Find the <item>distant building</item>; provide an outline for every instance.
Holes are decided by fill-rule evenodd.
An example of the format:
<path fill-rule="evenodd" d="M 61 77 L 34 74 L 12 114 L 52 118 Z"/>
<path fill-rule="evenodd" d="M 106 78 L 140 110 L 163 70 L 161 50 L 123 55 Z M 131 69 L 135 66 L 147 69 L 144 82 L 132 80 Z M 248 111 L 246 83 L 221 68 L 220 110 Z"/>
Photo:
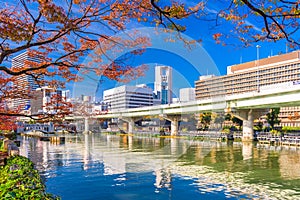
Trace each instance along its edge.
<path fill-rule="evenodd" d="M 172 103 L 179 103 L 180 101 L 180 99 L 178 98 L 172 98 Z"/>
<path fill-rule="evenodd" d="M 65 101 L 65 99 L 62 94 L 64 93 L 64 91 L 51 88 L 45 86 L 45 87 L 35 89 L 37 90 L 33 92 L 32 91 L 33 97 L 34 98 L 30 99 L 31 103 L 31 114 L 55 112 L 55 106 L 59 106 L 59 103 L 60 105 L 61 101 Z M 56 104 L 55 102 L 53 103 L 56 99 L 57 103 L 57 105 L 54 104 Z"/>
<path fill-rule="evenodd" d="M 268 90 L 278 90 L 290 87 L 295 84 L 300 84 L 300 50 L 289 53 L 270 57 L 227 67 L 227 75 L 222 76 L 200 77 L 198 81 L 195 82 L 196 89 L 196 99 L 205 99 L 220 96 L 231 95 L 249 92 L 258 92 Z M 300 120 L 293 120 L 287 119 L 291 116 L 293 116 L 300 111 L 299 107 L 286 107 L 281 109 L 280 117 L 281 119 L 281 125 L 300 126 Z"/>
<path fill-rule="evenodd" d="M 27 51 L 13 58 L 12 59 L 12 69 L 16 69 L 21 68 L 27 65 L 30 67 L 30 65 L 32 65 L 36 63 L 40 63 L 43 59 L 39 56 L 31 55 Z M 40 87 L 37 83 L 32 76 L 24 74 L 18 76 L 16 76 L 16 80 L 14 83 L 14 87 L 15 87 L 20 90 L 26 92 L 26 91 L 30 92 L 34 91 L 38 88 Z M 25 109 L 29 109 L 30 105 L 30 100 L 25 98 L 17 98 L 12 100 L 14 109 L 21 108 L 22 110 Z M 39 80 L 43 80 L 45 78 L 40 76 Z"/>
<path fill-rule="evenodd" d="M 98 114 L 103 114 L 107 112 L 108 112 L 109 108 L 110 105 L 107 103 L 103 101 L 101 102 L 96 102 L 93 107 L 93 111 L 91 112 Z"/>
<path fill-rule="evenodd" d="M 62 96 L 66 102 L 70 102 L 71 100 L 71 95 L 70 90 L 63 90 L 62 92 Z"/>
<path fill-rule="evenodd" d="M 179 90 L 179 96 L 180 102 L 185 102 L 194 101 L 195 99 L 195 88 L 183 88 Z"/>
<path fill-rule="evenodd" d="M 116 110 L 121 110 L 130 108 L 134 108 L 146 106 L 152 106 L 153 104 L 153 93 L 152 89 L 143 84 L 141 85 L 133 86 L 129 86 L 125 85 L 107 90 L 104 91 L 103 94 L 104 99 L 103 99 L 105 103 L 109 104 L 109 109 L 113 111 Z"/>
<path fill-rule="evenodd" d="M 156 66 L 155 69 L 155 75 L 154 92 L 156 96 L 157 99 L 160 99 L 162 105 L 163 104 L 168 104 L 172 103 L 172 68 L 168 66 Z"/>
<path fill-rule="evenodd" d="M 83 102 L 87 102 L 92 103 L 93 98 L 91 97 L 93 96 L 89 96 L 83 95 L 81 97 L 81 101 Z"/>

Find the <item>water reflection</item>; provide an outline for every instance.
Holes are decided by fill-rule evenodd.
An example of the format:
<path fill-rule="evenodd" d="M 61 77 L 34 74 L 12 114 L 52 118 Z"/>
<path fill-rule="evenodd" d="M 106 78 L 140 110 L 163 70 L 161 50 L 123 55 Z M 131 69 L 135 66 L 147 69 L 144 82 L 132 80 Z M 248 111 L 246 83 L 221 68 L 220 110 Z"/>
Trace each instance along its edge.
<path fill-rule="evenodd" d="M 167 169 L 163 169 L 157 170 L 155 171 L 156 179 L 155 186 L 158 188 L 164 188 L 171 189 L 171 172 L 169 168 L 165 168 Z"/>
<path fill-rule="evenodd" d="M 281 177 L 286 180 L 300 180 L 300 154 L 294 151 L 288 151 L 284 150 L 279 156 L 279 165 Z"/>
<path fill-rule="evenodd" d="M 156 194 L 159 190 L 160 195 L 165 195 L 164 189 L 168 191 L 180 191 L 176 185 L 180 183 L 180 187 L 185 188 L 181 195 L 188 197 L 194 197 L 198 195 L 206 198 L 212 194 L 219 196 L 223 194 L 223 198 L 268 199 L 300 199 L 300 148 L 262 146 L 255 143 L 242 143 L 207 141 L 197 141 L 177 139 L 105 135 L 96 134 L 88 135 L 67 136 L 65 144 L 53 144 L 49 142 L 43 142 L 36 139 L 23 137 L 20 151 L 22 155 L 30 157 L 48 181 L 49 187 L 56 191 L 60 189 L 63 195 L 70 189 L 65 183 L 69 180 L 70 182 L 81 181 L 82 185 L 77 185 L 74 189 L 84 190 L 85 194 L 96 195 L 104 195 L 102 191 L 91 191 L 83 186 L 87 183 L 106 188 L 112 187 L 121 187 L 125 188 L 136 187 L 147 188 Z M 150 192 L 149 199 L 157 198 Z M 61 176 L 62 182 L 58 189 L 57 186 Z M 132 190 L 130 194 L 135 196 L 136 191 Z M 109 192 L 114 193 L 115 188 L 107 192 L 107 196 Z M 139 198 L 144 197 L 145 194 L 140 194 Z M 164 200 L 166 196 L 160 197 Z M 185 180 L 189 180 L 188 184 Z"/>
<path fill-rule="evenodd" d="M 242 149 L 243 160 L 247 160 L 252 158 L 253 150 L 253 143 L 251 142 L 243 142 Z"/>

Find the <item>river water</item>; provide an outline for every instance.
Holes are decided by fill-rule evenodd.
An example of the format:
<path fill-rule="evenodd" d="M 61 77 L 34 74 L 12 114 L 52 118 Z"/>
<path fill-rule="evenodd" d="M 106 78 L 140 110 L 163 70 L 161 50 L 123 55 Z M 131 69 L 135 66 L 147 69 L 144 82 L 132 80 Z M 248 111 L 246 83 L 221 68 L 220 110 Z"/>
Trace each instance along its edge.
<path fill-rule="evenodd" d="M 89 199 L 136 200 L 171 199 L 271 199 L 300 199 L 300 148 L 295 147 L 265 146 L 253 143 L 202 141 L 179 139 L 133 136 L 121 136 L 96 134 L 66 136 L 65 144 L 55 144 L 39 140 L 35 138 L 21 138 L 20 153 L 33 161 L 45 180 L 48 192 L 58 195 L 64 200 Z"/>

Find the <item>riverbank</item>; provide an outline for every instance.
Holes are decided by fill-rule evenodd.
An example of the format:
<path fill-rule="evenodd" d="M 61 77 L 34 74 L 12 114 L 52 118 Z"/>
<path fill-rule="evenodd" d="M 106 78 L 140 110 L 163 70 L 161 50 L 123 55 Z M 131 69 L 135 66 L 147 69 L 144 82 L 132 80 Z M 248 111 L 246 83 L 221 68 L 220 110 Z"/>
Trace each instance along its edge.
<path fill-rule="evenodd" d="M 0 166 L 0 182 L 1 188 L 0 195 L 0 199 L 40 199 L 51 200 L 55 199 L 56 200 L 61 198 L 51 195 L 53 194 L 46 193 L 46 189 L 44 183 L 41 178 L 38 171 L 34 168 L 34 164 L 27 158 L 22 156 L 12 156 L 7 158 L 6 164 L 4 166 Z"/>

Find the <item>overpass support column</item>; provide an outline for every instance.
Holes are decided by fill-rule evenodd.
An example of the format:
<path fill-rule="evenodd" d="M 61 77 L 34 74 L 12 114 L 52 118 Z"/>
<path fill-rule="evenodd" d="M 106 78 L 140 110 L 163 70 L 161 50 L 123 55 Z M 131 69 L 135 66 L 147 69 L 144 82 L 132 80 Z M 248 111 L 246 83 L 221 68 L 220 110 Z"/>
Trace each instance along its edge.
<path fill-rule="evenodd" d="M 170 121 L 171 123 L 171 136 L 175 136 L 178 135 L 178 124 L 180 120 L 181 116 L 179 115 L 163 115 L 162 117 L 165 119 Z"/>
<path fill-rule="evenodd" d="M 139 117 L 121 117 L 120 119 L 126 122 L 127 122 L 127 132 L 128 134 L 132 134 L 134 132 L 135 122 L 143 118 Z"/>
<path fill-rule="evenodd" d="M 254 119 L 256 119 L 268 112 L 268 109 L 242 109 L 236 110 L 230 109 L 231 114 L 232 114 L 243 121 L 243 135 L 242 140 L 245 141 L 252 141 L 254 138 L 253 123 Z"/>
<path fill-rule="evenodd" d="M 178 134 L 178 124 L 179 120 L 178 117 L 173 117 L 173 119 L 171 121 L 171 136 L 179 135 Z"/>
<path fill-rule="evenodd" d="M 127 122 L 128 124 L 128 133 L 131 134 L 132 134 L 134 130 L 135 122 L 131 117 Z"/>
<path fill-rule="evenodd" d="M 245 141 L 252 141 L 254 139 L 253 134 L 254 134 L 253 129 L 253 119 L 254 121 L 253 116 L 252 109 L 244 111 L 247 112 L 244 114 L 246 114 L 245 118 L 243 120 L 243 135 L 242 140 Z"/>

